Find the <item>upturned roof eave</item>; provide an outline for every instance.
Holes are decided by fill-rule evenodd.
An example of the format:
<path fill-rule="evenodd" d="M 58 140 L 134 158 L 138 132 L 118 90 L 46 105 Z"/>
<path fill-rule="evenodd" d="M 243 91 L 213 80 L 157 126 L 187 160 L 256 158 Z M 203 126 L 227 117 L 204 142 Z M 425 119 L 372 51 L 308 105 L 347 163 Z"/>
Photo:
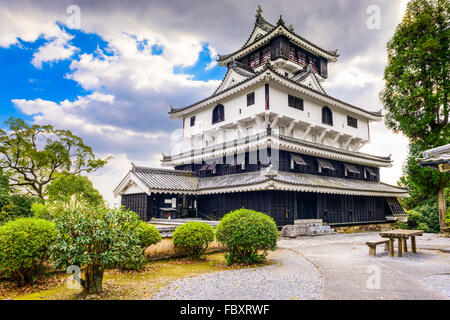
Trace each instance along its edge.
<path fill-rule="evenodd" d="M 335 62 L 340 55 L 337 52 L 337 50 L 326 50 L 306 39 L 294 32 L 288 29 L 284 25 L 280 25 L 275 27 L 265 35 L 255 41 L 250 43 L 246 42 L 246 44 L 236 51 L 232 53 L 223 55 L 218 55 L 217 61 L 222 66 L 227 64 L 231 58 L 238 56 L 243 51 L 255 45 L 255 49 L 259 47 L 264 43 L 284 32 L 293 37 L 293 40 L 301 40 L 295 42 L 303 48 L 308 51 L 312 50 L 307 48 L 300 42 L 303 42 L 317 50 L 316 54 L 318 54 L 324 58 L 331 62 Z"/>
<path fill-rule="evenodd" d="M 175 108 L 171 107 L 169 112 L 171 119 L 179 118 L 183 116 L 187 113 L 189 113 L 185 111 L 191 109 L 201 104 L 207 102 L 207 101 L 238 87 L 260 76 L 268 70 L 272 72 L 272 74 L 280 78 L 280 79 L 288 81 L 300 87 L 309 91 L 314 94 L 317 94 L 325 98 L 332 99 L 334 102 L 345 105 L 358 111 L 361 113 L 364 113 L 369 120 L 377 121 L 381 121 L 382 116 L 381 114 L 381 110 L 377 112 L 372 112 L 343 101 L 329 95 L 313 89 L 286 77 L 275 71 L 270 65 L 266 65 L 262 70 L 254 75 L 224 90 L 217 92 L 210 96 L 195 103 L 185 107 L 179 108 Z M 265 81 L 263 77 L 260 81 Z M 359 112 L 353 112 L 357 114 Z M 178 117 L 177 114 L 181 114 Z"/>

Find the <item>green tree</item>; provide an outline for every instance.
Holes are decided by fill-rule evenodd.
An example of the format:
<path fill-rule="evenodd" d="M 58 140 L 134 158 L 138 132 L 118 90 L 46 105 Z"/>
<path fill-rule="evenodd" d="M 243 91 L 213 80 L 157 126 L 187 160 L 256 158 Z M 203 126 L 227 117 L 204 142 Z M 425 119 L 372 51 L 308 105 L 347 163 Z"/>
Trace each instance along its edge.
<path fill-rule="evenodd" d="M 10 185 L 24 190 L 28 193 L 43 199 L 45 195 L 47 185 L 58 177 L 65 174 L 73 174 L 88 173 L 102 167 L 107 163 L 108 159 L 96 159 L 91 147 L 84 144 L 82 139 L 67 130 L 58 130 L 49 125 L 29 125 L 20 119 L 11 118 L 4 123 L 9 127 L 5 130 L 0 129 L 0 166 L 9 178 Z"/>
<path fill-rule="evenodd" d="M 139 236 L 136 230 L 140 222 L 137 214 L 120 208 L 109 209 L 85 206 L 80 208 L 69 208 L 61 215 L 57 217 L 56 222 L 57 235 L 55 243 L 51 248 L 51 254 L 57 268 L 65 268 L 71 265 L 76 265 L 81 267 L 84 277 L 80 282 L 85 294 L 96 294 L 101 293 L 102 289 L 103 274 L 105 269 L 115 267 L 134 260 L 142 255 Z"/>
<path fill-rule="evenodd" d="M 59 202 L 68 205 L 73 205 L 77 206 L 82 205 L 87 205 L 96 207 L 104 205 L 104 200 L 99 191 L 94 188 L 92 183 L 87 176 L 76 175 L 65 175 L 52 181 L 47 188 L 47 196 L 48 194 L 47 202 L 52 203 Z"/>
<path fill-rule="evenodd" d="M 401 132 L 410 139 L 412 153 L 417 154 L 424 150 L 448 144 L 450 139 L 448 122 L 449 114 L 449 106 L 448 95 L 450 83 L 448 65 L 450 58 L 449 44 L 450 34 L 449 24 L 450 10 L 450 2 L 443 0 L 413 0 L 408 3 L 405 15 L 402 21 L 398 26 L 393 37 L 387 44 L 388 62 L 384 75 L 385 87 L 380 95 L 386 111 L 385 124 L 396 132 Z M 407 175 L 405 182 L 414 188 L 418 188 L 418 192 L 439 192 L 441 225 L 443 226 L 443 218 L 445 214 L 444 189 L 449 183 L 449 173 L 443 173 L 431 174 L 427 171 L 418 168 L 416 164 L 412 164 L 410 159 L 407 164 L 413 167 L 409 171 L 421 172 L 418 176 Z M 431 184 L 423 176 L 433 179 Z"/>

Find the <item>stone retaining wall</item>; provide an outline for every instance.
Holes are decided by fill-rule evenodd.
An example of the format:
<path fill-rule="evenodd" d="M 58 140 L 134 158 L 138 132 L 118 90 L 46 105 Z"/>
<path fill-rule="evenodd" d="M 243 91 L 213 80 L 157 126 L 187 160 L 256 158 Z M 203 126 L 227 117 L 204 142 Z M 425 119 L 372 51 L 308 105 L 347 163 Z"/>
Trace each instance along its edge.
<path fill-rule="evenodd" d="M 175 247 L 173 243 L 172 238 L 163 238 L 162 241 L 157 244 L 153 245 L 149 247 L 145 250 L 145 256 L 150 260 L 155 260 L 186 256 L 185 252 L 181 249 Z M 210 243 L 206 252 L 208 253 L 213 252 L 224 251 L 226 247 L 215 241 Z"/>
<path fill-rule="evenodd" d="M 393 223 L 372 224 L 361 225 L 349 226 L 332 226 L 333 229 L 338 233 L 355 233 L 359 232 L 380 231 L 385 231 L 397 229 L 396 226 L 396 222 L 391 222 Z"/>

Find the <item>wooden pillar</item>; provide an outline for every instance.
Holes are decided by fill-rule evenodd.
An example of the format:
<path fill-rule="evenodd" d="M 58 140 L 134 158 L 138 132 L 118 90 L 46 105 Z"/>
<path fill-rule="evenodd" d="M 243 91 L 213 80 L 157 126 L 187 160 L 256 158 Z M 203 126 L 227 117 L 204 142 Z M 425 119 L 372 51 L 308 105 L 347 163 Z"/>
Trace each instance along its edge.
<path fill-rule="evenodd" d="M 404 239 L 400 238 L 398 240 L 398 257 L 402 257 L 403 255 L 403 250 L 402 248 L 403 240 Z"/>
<path fill-rule="evenodd" d="M 390 256 L 393 257 L 394 255 L 394 240 L 395 239 L 391 238 L 389 240 L 389 246 Z"/>
<path fill-rule="evenodd" d="M 416 253 L 416 240 L 415 236 L 411 236 L 411 248 L 413 253 Z"/>
<path fill-rule="evenodd" d="M 371 256 L 375 256 L 376 254 L 376 246 L 370 246 L 369 249 L 369 255 Z"/>
<path fill-rule="evenodd" d="M 408 252 L 407 242 L 407 238 L 403 238 L 403 244 L 405 254 L 407 252 Z"/>

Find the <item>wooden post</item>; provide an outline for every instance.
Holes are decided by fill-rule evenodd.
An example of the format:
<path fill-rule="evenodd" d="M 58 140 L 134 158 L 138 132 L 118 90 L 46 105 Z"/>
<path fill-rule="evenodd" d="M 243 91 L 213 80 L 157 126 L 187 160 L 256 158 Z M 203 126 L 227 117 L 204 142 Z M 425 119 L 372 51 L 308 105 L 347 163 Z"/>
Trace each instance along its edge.
<path fill-rule="evenodd" d="M 447 210 L 446 211 L 446 206 L 444 194 L 444 187 L 442 183 L 441 181 L 440 186 L 440 188 L 438 194 L 438 202 L 439 214 L 439 218 L 440 230 L 442 234 L 444 232 L 444 228 L 448 226 L 446 225 L 445 221 L 445 217 Z"/>
<path fill-rule="evenodd" d="M 408 252 L 407 243 L 407 238 L 403 238 L 403 242 L 404 250 L 405 253 Z"/>
<path fill-rule="evenodd" d="M 403 255 L 403 250 L 402 248 L 403 240 L 404 239 L 400 238 L 398 240 L 398 257 L 402 257 Z"/>
<path fill-rule="evenodd" d="M 376 254 L 376 246 L 370 246 L 369 249 L 369 255 L 371 256 L 375 256 Z"/>
<path fill-rule="evenodd" d="M 393 257 L 394 255 L 394 240 L 393 238 L 389 238 L 389 246 L 390 256 Z"/>
<path fill-rule="evenodd" d="M 389 242 L 385 242 L 384 247 L 384 251 L 389 251 Z"/>
<path fill-rule="evenodd" d="M 414 253 L 418 252 L 416 250 L 416 240 L 415 236 L 411 236 L 411 248 L 413 253 Z"/>

